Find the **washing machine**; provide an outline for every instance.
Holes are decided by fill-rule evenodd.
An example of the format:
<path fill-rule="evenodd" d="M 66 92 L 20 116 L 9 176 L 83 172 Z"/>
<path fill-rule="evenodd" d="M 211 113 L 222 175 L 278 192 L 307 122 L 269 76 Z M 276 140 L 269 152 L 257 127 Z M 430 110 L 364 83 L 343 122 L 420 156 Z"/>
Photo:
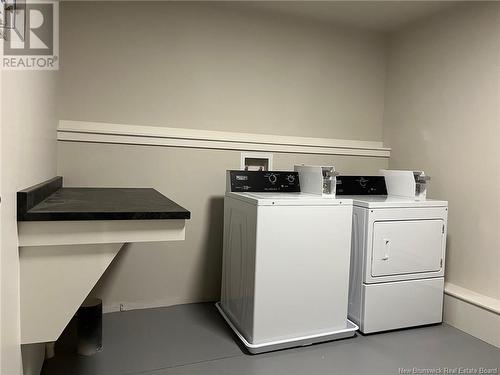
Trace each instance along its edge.
<path fill-rule="evenodd" d="M 361 333 L 370 333 L 442 322 L 442 315 L 448 203 L 446 201 L 425 199 L 425 188 L 428 178 L 419 173 L 411 171 L 380 171 L 386 176 L 337 176 L 337 196 L 353 199 L 353 211 L 352 246 L 348 313 L 349 319 L 359 325 Z M 408 196 L 392 194 L 404 191 Z M 387 191 L 386 186 L 390 186 L 390 192 Z"/>
<path fill-rule="evenodd" d="M 300 192 L 299 172 L 292 171 L 227 171 L 227 189 L 224 200 L 224 230 L 221 301 L 217 305 L 219 311 L 241 341 L 251 353 L 258 353 L 354 336 L 358 327 L 347 319 L 351 234 L 352 199 L 338 199 Z"/>

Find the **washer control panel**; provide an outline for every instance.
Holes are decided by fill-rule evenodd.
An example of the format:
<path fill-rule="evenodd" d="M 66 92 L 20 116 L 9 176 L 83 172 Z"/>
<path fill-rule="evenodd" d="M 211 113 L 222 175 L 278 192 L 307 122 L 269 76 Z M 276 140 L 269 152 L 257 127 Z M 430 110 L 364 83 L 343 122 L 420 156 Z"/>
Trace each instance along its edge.
<path fill-rule="evenodd" d="M 298 172 L 288 171 L 246 171 L 232 170 L 227 172 L 230 191 L 233 192 L 300 192 L 300 188 Z"/>

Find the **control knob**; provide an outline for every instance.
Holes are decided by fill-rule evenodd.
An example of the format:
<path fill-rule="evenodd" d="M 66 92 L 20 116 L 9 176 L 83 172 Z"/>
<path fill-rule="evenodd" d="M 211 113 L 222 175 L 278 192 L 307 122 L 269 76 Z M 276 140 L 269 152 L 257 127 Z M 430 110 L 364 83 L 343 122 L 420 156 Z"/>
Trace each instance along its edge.
<path fill-rule="evenodd" d="M 268 179 L 271 184 L 275 184 L 277 181 L 277 176 L 274 174 L 270 174 L 268 178 Z"/>

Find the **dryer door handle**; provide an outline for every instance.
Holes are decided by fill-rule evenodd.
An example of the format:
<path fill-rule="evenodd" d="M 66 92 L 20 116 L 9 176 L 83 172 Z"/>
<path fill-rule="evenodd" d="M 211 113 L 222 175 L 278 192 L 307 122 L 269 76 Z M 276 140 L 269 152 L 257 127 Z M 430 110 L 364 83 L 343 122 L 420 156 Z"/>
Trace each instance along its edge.
<path fill-rule="evenodd" d="M 384 243 L 385 251 L 384 256 L 380 259 L 385 261 L 389 259 L 390 245 L 390 239 L 383 239 Z"/>

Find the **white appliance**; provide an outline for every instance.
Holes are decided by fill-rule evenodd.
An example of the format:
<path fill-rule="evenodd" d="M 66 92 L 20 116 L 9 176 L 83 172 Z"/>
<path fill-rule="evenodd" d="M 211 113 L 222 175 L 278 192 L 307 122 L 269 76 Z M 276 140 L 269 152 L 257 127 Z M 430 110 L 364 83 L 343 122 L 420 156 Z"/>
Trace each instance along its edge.
<path fill-rule="evenodd" d="M 301 191 L 305 193 L 319 194 L 325 197 L 330 197 L 335 198 L 336 186 L 336 177 L 339 173 L 335 171 L 335 166 L 322 166 L 300 165 L 295 165 L 294 170 L 299 173 Z"/>
<path fill-rule="evenodd" d="M 250 352 L 257 353 L 353 336 L 358 327 L 347 319 L 352 207 L 352 200 L 325 198 L 320 195 L 300 193 L 299 177 L 298 172 L 227 171 L 227 190 L 224 201 L 224 225 L 223 266 L 221 300 L 217 307 L 224 318 Z"/>
<path fill-rule="evenodd" d="M 417 196 L 407 197 L 386 195 L 384 176 L 338 176 L 337 196 L 353 199 L 353 231 L 349 296 L 349 319 L 359 325 L 362 333 L 370 333 L 441 322 L 444 286 L 444 266 L 447 226 L 447 201 L 423 200 Z"/>

